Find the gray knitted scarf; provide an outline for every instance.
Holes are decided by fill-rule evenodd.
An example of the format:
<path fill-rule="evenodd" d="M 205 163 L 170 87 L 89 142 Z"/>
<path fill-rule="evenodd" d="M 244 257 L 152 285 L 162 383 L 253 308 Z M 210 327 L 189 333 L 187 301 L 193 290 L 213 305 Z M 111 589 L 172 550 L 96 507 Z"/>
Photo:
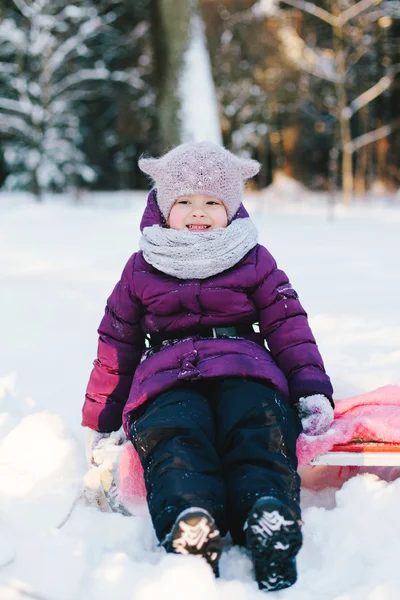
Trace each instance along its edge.
<path fill-rule="evenodd" d="M 258 233 L 250 218 L 241 218 L 234 221 L 225 228 L 218 228 L 211 231 L 197 232 L 164 228 L 158 225 L 144 228 L 140 242 L 140 248 L 146 261 L 159 270 L 180 279 L 204 279 L 222 272 L 234 266 L 257 244 Z"/>

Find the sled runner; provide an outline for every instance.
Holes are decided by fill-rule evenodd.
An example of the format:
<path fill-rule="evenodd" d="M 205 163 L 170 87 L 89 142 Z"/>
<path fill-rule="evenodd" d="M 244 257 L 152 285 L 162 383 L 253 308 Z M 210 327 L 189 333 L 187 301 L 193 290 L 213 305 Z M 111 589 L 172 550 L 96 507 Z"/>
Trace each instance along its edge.
<path fill-rule="evenodd" d="M 330 451 L 319 456 L 310 461 L 309 465 L 342 466 L 396 466 L 400 467 L 400 444 L 396 444 L 370 441 L 362 442 L 356 440 L 348 443 L 335 445 Z"/>

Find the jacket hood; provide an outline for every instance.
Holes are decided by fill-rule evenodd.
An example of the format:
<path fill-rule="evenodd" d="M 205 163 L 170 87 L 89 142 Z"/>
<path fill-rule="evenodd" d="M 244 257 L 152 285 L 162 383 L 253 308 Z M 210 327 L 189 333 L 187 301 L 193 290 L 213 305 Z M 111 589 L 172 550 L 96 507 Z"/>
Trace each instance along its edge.
<path fill-rule="evenodd" d="M 140 229 L 142 232 L 144 228 L 156 225 L 166 226 L 166 222 L 161 212 L 157 203 L 157 190 L 153 189 L 148 195 L 147 204 L 141 220 Z M 248 218 L 249 214 L 241 202 L 239 209 L 232 220 L 240 218 Z"/>

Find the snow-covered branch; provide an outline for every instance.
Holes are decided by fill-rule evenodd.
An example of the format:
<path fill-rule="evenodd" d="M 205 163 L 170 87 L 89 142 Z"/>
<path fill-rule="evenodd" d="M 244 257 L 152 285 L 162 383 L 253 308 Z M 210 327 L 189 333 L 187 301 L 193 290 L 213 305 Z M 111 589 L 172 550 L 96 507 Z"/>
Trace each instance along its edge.
<path fill-rule="evenodd" d="M 16 74 L 17 70 L 16 65 L 12 63 L 0 62 L 0 78 L 3 74 L 5 76 L 12 75 Z"/>
<path fill-rule="evenodd" d="M 86 159 L 80 148 L 82 141 L 81 122 L 87 116 L 84 99 L 104 97 L 105 83 L 108 94 L 122 84 L 129 90 L 142 90 L 146 87 L 141 73 L 150 70 L 138 62 L 138 68 L 116 70 L 114 64 L 124 64 L 124 59 L 132 49 L 136 52 L 141 43 L 137 39 L 145 29 L 139 18 L 129 45 L 129 51 L 126 45 L 127 35 L 123 33 L 124 28 L 112 24 L 128 12 L 123 0 L 97 3 L 93 0 L 81 0 L 72 4 L 66 0 L 14 0 L 4 11 L 5 18 L 0 23 L 0 78 L 2 90 L 0 101 L 0 127 L 3 155 L 10 173 L 10 185 L 31 185 L 36 194 L 51 184 L 60 190 L 74 178 L 88 179 L 89 170 L 94 177 L 94 171 L 85 163 Z M 111 112 L 115 110 L 116 97 Z"/>
<path fill-rule="evenodd" d="M 77 7 L 69 5 L 57 16 L 60 18 L 73 16 L 77 17 L 79 16 L 86 17 L 75 34 L 67 38 L 64 42 L 59 45 L 57 49 L 50 58 L 47 65 L 48 71 L 48 77 L 50 78 L 64 62 L 72 51 L 79 51 L 88 40 L 98 34 L 100 30 L 110 26 L 110 24 L 118 17 L 115 12 L 103 16 L 99 14 L 88 18 L 87 14 Z"/>
<path fill-rule="evenodd" d="M 62 43 L 60 45 L 49 60 L 47 65 L 46 74 L 48 78 L 51 78 L 53 74 L 65 60 L 70 52 L 79 48 L 79 46 L 92 36 L 96 34 L 99 28 L 103 24 L 99 16 L 83 23 L 82 24 L 76 34 L 68 38 Z"/>
<path fill-rule="evenodd" d="M 127 84 L 134 89 L 143 89 L 144 87 L 143 81 L 138 73 L 138 69 L 131 69 L 128 71 L 110 71 L 110 80 L 115 82 L 119 82 Z"/>
<path fill-rule="evenodd" d="M 76 73 L 67 76 L 57 83 L 52 86 L 50 94 L 50 100 L 53 101 L 70 88 L 88 81 L 107 81 L 110 77 L 110 71 L 105 68 L 100 68 L 98 69 L 81 69 Z"/>
<path fill-rule="evenodd" d="M 10 115 L 2 114 L 0 111 L 0 130 L 4 133 L 11 132 L 15 132 L 22 136 L 26 139 L 31 141 L 37 138 L 37 131 L 28 124 L 25 119 L 18 117 Z"/>
<path fill-rule="evenodd" d="M 141 89 L 143 86 L 143 82 L 133 69 L 131 72 L 117 71 L 111 71 L 105 68 L 98 68 L 96 69 L 81 69 L 76 73 L 65 77 L 58 83 L 52 86 L 50 97 L 50 104 L 69 89 L 79 84 L 90 81 L 107 81 L 122 82 L 135 89 Z"/>
<path fill-rule="evenodd" d="M 15 23 L 12 19 L 6 18 L 0 24 L 0 42 L 5 45 L 8 42 L 14 49 L 16 48 L 24 50 L 27 45 L 26 35 L 24 31 L 18 28 Z"/>
<path fill-rule="evenodd" d="M 32 17 L 33 13 L 32 7 L 29 7 L 25 1 L 23 0 L 13 0 L 13 1 L 15 5 L 25 17 L 29 19 Z"/>
<path fill-rule="evenodd" d="M 72 19 L 81 20 L 86 17 L 87 13 L 86 9 L 82 7 L 70 4 L 66 5 L 59 12 L 55 14 L 55 18 L 60 21 L 67 19 Z"/>
<path fill-rule="evenodd" d="M 4 98 L 0 98 L 0 109 L 18 113 L 18 114 L 29 115 L 32 109 L 32 104 L 28 101 L 20 101 Z"/>

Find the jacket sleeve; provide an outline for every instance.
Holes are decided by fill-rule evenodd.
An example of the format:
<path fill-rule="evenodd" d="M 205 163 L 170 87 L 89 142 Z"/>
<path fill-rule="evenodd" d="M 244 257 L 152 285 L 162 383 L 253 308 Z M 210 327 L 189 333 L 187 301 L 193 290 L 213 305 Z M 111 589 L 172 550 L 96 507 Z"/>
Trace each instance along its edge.
<path fill-rule="evenodd" d="M 264 247 L 259 246 L 256 268 L 257 282 L 251 296 L 259 313 L 260 331 L 266 341 L 274 361 L 283 372 L 287 378 L 291 403 L 296 403 L 299 398 L 315 394 L 324 394 L 333 403 L 332 399 L 333 391 L 330 380 L 325 371 L 323 362 L 308 322 L 307 315 L 300 303 L 297 294 L 291 285 L 285 273 L 277 268 L 277 264 L 271 255 Z"/>
<path fill-rule="evenodd" d="M 98 330 L 99 336 L 97 358 L 94 363 L 87 388 L 83 411 L 82 425 L 103 432 L 118 430 L 122 423 L 122 412 L 128 397 L 134 373 L 139 363 L 144 347 L 144 337 L 141 327 L 143 308 L 141 303 L 135 295 L 134 282 L 134 266 L 136 253 L 129 260 L 124 269 L 120 280 L 116 285 L 111 295 L 108 299 L 105 313 Z"/>

